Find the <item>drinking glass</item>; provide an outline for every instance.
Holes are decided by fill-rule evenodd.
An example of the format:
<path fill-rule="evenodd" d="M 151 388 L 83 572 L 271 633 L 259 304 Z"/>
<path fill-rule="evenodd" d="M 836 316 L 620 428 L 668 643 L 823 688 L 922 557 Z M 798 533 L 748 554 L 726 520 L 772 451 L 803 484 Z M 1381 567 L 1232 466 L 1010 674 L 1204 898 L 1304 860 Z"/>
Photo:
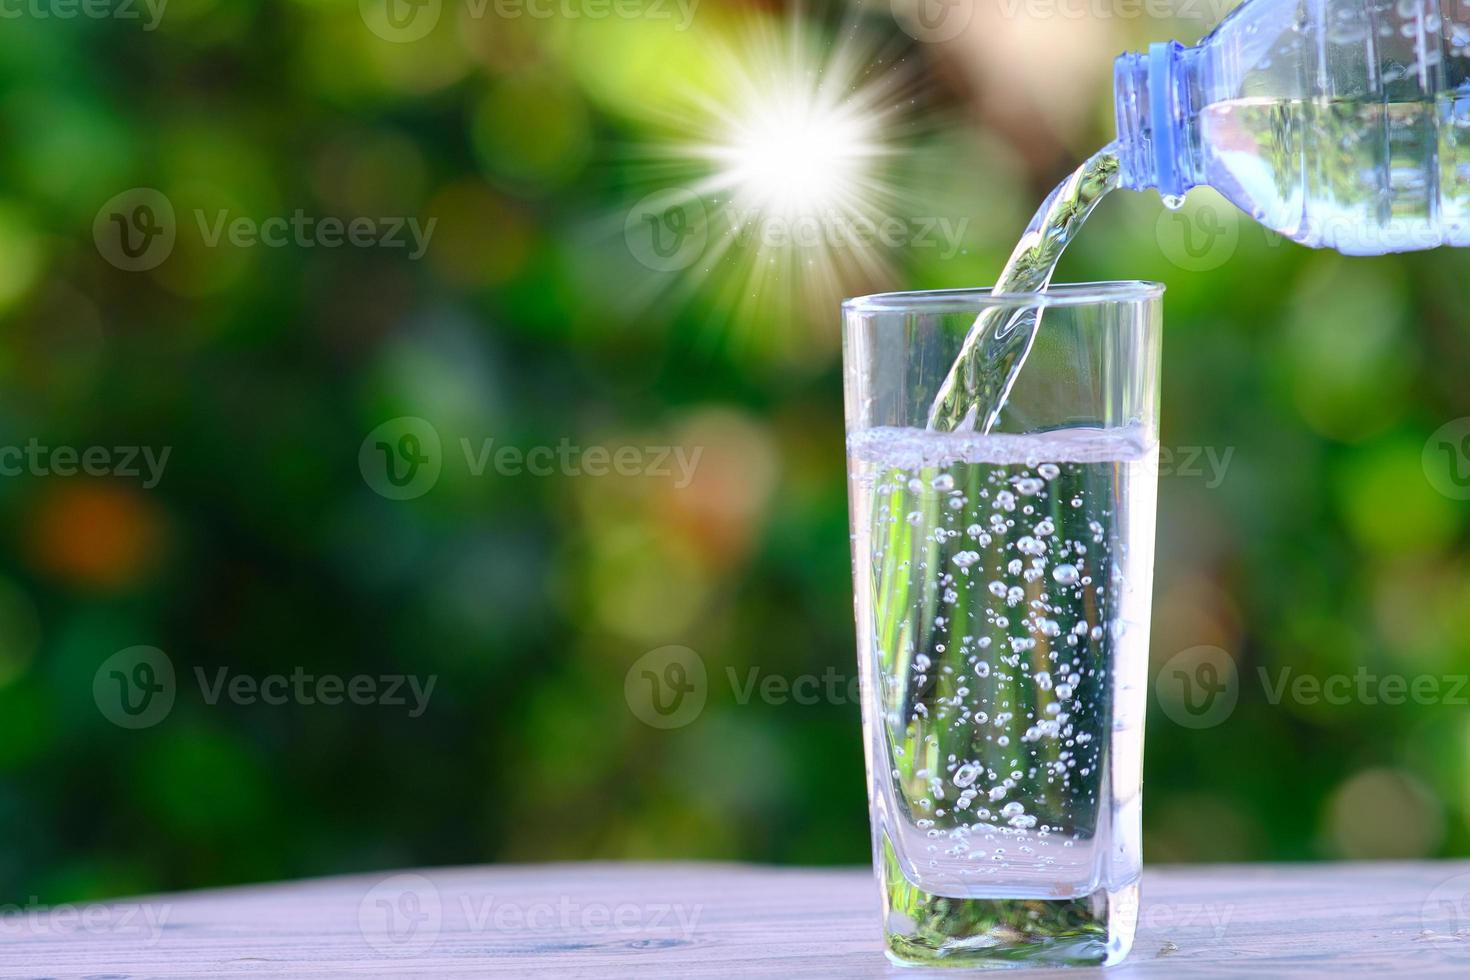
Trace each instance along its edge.
<path fill-rule="evenodd" d="M 1044 292 L 1004 295 L 978 290 L 880 294 L 844 303 L 843 348 L 855 605 L 871 827 L 888 956 L 899 963 L 932 965 L 1103 964 L 1122 960 L 1133 941 L 1141 865 L 1140 824 L 1142 743 L 1155 519 L 1159 338 L 1162 286 L 1147 281 L 1055 285 Z M 1017 311 L 1043 319 L 990 433 L 925 431 L 932 401 L 978 316 L 1014 323 Z M 971 370 L 1007 370 L 981 363 Z"/>

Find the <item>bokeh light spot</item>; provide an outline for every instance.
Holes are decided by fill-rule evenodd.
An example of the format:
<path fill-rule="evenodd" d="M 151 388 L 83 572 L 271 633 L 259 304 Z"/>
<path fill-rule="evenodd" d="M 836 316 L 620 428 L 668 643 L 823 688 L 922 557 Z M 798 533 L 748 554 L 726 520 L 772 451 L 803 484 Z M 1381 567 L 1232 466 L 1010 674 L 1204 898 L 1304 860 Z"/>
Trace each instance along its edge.
<path fill-rule="evenodd" d="M 111 589 L 127 586 L 142 577 L 156 563 L 163 538 L 163 519 L 152 504 L 137 491 L 121 487 L 82 484 L 62 487 L 43 496 L 30 527 L 30 549 L 34 564 L 48 574 L 74 585 Z"/>

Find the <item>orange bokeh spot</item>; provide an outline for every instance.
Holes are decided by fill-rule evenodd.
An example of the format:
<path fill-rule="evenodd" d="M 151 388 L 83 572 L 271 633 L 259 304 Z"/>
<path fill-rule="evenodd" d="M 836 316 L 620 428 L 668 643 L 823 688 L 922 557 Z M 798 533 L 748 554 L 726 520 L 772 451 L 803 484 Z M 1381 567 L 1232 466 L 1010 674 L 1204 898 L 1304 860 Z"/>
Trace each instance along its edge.
<path fill-rule="evenodd" d="M 41 571 L 75 585 L 116 589 L 134 582 L 153 566 L 163 538 L 162 521 L 155 507 L 137 491 L 130 488 L 99 485 L 69 485 L 42 497 L 28 532 L 32 561 Z"/>

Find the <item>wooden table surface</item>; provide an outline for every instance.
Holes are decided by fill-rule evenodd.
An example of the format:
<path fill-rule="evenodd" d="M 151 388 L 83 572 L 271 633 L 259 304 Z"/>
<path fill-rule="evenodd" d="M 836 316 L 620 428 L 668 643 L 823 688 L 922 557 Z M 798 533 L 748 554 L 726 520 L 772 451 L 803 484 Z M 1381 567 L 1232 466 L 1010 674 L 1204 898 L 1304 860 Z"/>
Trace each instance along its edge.
<path fill-rule="evenodd" d="M 889 965 L 880 951 L 877 892 L 869 871 L 788 869 L 720 864 L 565 864 L 434 869 L 196 892 L 76 907 L 0 909 L 0 977 L 425 976 L 636 977 L 788 977 L 955 976 L 953 971 L 901 970 Z M 1109 978 L 1190 976 L 1431 975 L 1470 977 L 1470 862 L 1151 867 L 1145 873 L 1137 939 L 1129 961 L 1108 971 Z M 1087 970 L 1033 970 L 1031 976 L 1078 976 Z"/>

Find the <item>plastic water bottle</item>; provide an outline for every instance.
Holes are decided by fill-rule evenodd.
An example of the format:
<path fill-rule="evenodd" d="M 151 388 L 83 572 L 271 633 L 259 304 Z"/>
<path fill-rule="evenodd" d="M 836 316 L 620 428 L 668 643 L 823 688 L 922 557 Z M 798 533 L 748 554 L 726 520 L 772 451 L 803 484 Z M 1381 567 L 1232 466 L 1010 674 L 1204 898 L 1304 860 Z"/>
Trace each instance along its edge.
<path fill-rule="evenodd" d="M 1246 0 L 1196 47 L 1154 43 L 1146 53 L 1123 53 L 1114 65 L 1121 184 L 1132 189 L 1156 188 L 1175 207 L 1187 189 L 1208 184 L 1257 221 L 1301 244 L 1363 256 L 1470 242 L 1470 0 Z"/>

